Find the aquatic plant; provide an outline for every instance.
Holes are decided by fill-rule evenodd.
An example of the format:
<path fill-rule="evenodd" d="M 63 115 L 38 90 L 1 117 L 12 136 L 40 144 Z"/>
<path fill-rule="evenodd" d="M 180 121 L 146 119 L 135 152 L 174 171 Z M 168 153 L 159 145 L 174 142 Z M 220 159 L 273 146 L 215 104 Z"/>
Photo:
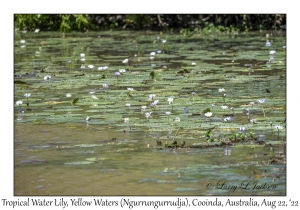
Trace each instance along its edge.
<path fill-rule="evenodd" d="M 194 97 L 196 94 L 197 93 L 193 91 L 191 94 L 192 94 L 192 100 L 194 103 Z"/>
<path fill-rule="evenodd" d="M 131 70 L 129 64 L 129 59 L 125 58 L 127 59 L 125 59 L 121 62 L 124 64 L 127 64 L 127 67 L 130 72 L 131 72 Z"/>
<path fill-rule="evenodd" d="M 168 111 L 164 113 L 168 116 L 168 123 L 169 121 L 169 115 L 172 113 Z"/>
<path fill-rule="evenodd" d="M 234 107 L 231 107 L 230 109 L 233 113 L 234 116 Z"/>
<path fill-rule="evenodd" d="M 170 97 L 166 100 L 169 102 L 169 106 L 171 103 L 172 107 L 172 113 L 173 111 L 173 105 L 174 97 Z"/>
<path fill-rule="evenodd" d="M 274 129 L 277 129 L 278 133 L 278 140 L 279 138 L 279 130 L 282 130 L 283 128 L 283 126 L 277 125 L 276 126 L 275 124 Z"/>
<path fill-rule="evenodd" d="M 104 91 L 105 97 L 104 95 L 105 101 L 106 103 L 106 98 L 108 86 L 105 82 L 103 85 L 102 83 L 102 86 Z"/>
<path fill-rule="evenodd" d="M 248 121 L 254 125 L 256 124 L 257 120 L 255 119 L 251 119 Z"/>
<path fill-rule="evenodd" d="M 263 113 L 264 113 L 264 119 L 266 117 L 265 114 L 264 110 L 263 103 L 265 103 L 266 99 L 260 99 L 256 101 L 261 104 Z"/>
<path fill-rule="evenodd" d="M 145 116 L 149 122 L 149 118 L 151 118 L 151 113 L 153 112 L 147 112 L 146 111 Z"/>
<path fill-rule="evenodd" d="M 273 122 L 271 121 L 269 123 L 272 130 L 272 128 Z"/>
<path fill-rule="evenodd" d="M 93 95 L 91 95 L 91 97 L 93 100 L 97 100 L 99 98 L 97 96 Z"/>
<path fill-rule="evenodd" d="M 29 108 L 29 97 L 32 95 L 29 93 L 25 93 L 24 95 L 27 99 L 27 105 Z"/>
<path fill-rule="evenodd" d="M 215 107 L 215 104 L 211 104 L 212 110 L 213 113 L 213 107 Z"/>
<path fill-rule="evenodd" d="M 242 128 L 241 126 L 239 130 L 241 131 L 239 132 L 245 133 L 246 131 L 244 126 Z"/>
<path fill-rule="evenodd" d="M 46 81 L 51 79 L 51 76 L 50 75 L 46 75 L 44 78 L 45 82 Z"/>
<path fill-rule="evenodd" d="M 131 105 L 130 103 L 126 103 L 125 106 L 129 108 Z"/>
<path fill-rule="evenodd" d="M 227 122 L 231 120 L 231 117 L 228 117 L 224 118 L 224 121 Z"/>
<path fill-rule="evenodd" d="M 154 100 L 154 96 L 155 97 L 157 96 L 154 94 L 150 94 L 148 99 L 149 101 L 153 101 Z"/>
<path fill-rule="evenodd" d="M 148 106 L 141 106 L 141 113 L 144 113 L 146 111 L 147 107 Z"/>
<path fill-rule="evenodd" d="M 180 117 L 175 117 L 175 122 L 180 122 L 181 121 Z"/>
<path fill-rule="evenodd" d="M 205 117 L 209 117 L 208 118 L 212 116 L 214 114 L 211 112 L 208 112 L 204 113 Z"/>
<path fill-rule="evenodd" d="M 219 106 L 224 110 L 224 116 L 225 114 L 225 109 L 228 109 L 228 106 L 221 105 L 223 106 Z"/>
<path fill-rule="evenodd" d="M 150 104 L 150 106 L 156 108 L 159 101 L 160 100 L 156 100 Z"/>
<path fill-rule="evenodd" d="M 188 111 L 190 110 L 186 107 L 185 106 L 184 111 L 186 116 L 188 116 Z"/>
<path fill-rule="evenodd" d="M 17 102 L 16 100 L 16 105 L 19 106 L 23 104 L 23 101 L 22 100 L 18 100 Z"/>
<path fill-rule="evenodd" d="M 120 75 L 120 72 L 114 72 L 114 74 L 117 78 L 117 82 L 116 85 L 118 85 L 118 79 Z"/>
<path fill-rule="evenodd" d="M 223 98 L 224 104 L 226 101 L 225 102 L 226 94 L 223 94 Z"/>
<path fill-rule="evenodd" d="M 224 88 L 221 88 L 217 91 L 222 92 L 226 91 L 225 90 Z"/>

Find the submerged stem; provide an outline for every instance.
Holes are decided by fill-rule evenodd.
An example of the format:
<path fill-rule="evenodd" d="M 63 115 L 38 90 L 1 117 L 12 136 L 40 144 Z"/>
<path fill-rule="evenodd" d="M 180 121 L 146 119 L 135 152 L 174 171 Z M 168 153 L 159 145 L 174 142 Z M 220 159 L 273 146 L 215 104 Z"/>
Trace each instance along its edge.
<path fill-rule="evenodd" d="M 264 114 L 264 118 L 266 118 L 263 106 L 262 104 L 262 109 Z"/>

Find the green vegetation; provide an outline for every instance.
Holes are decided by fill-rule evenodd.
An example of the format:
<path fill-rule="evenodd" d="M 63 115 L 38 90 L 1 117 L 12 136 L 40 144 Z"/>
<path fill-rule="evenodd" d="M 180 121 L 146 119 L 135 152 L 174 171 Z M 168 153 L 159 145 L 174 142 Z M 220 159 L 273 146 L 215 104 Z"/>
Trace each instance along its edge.
<path fill-rule="evenodd" d="M 172 14 L 118 14 L 120 15 L 114 14 L 16 14 L 14 17 L 15 28 L 32 31 L 38 28 L 44 31 L 58 31 L 62 32 L 73 31 L 82 31 L 106 29 L 140 29 L 163 30 L 170 31 L 177 30 L 186 35 L 192 35 L 196 33 L 234 33 L 239 31 L 264 30 L 277 30 L 282 28 L 286 23 L 286 14 L 178 14 L 180 15 Z"/>

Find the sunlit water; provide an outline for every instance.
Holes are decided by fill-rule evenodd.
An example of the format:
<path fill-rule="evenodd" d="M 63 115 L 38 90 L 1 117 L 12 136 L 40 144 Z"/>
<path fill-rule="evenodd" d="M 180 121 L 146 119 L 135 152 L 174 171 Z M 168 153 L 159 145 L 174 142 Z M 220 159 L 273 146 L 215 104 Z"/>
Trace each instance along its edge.
<path fill-rule="evenodd" d="M 216 38 L 205 38 L 187 39 L 182 36 L 168 35 L 167 43 L 173 41 L 173 49 L 167 53 L 175 58 L 164 57 L 151 61 L 145 59 L 152 50 L 160 49 L 161 45 L 152 46 L 156 36 L 155 31 L 148 34 L 131 33 L 127 36 L 105 33 L 100 39 L 97 32 L 88 36 L 78 33 L 65 38 L 56 33 L 15 35 L 15 100 L 22 100 L 26 103 L 23 93 L 31 92 L 32 96 L 29 100 L 31 107 L 21 106 L 25 113 L 19 113 L 20 107 L 15 106 L 14 141 L 14 195 L 21 195 L 286 195 L 286 181 L 284 148 L 280 141 L 285 139 L 285 132 L 280 132 L 279 139 L 277 131 L 269 125 L 269 120 L 265 120 L 261 107 L 257 104 L 254 108 L 249 105 L 250 97 L 272 99 L 272 104 L 265 105 L 267 117 L 278 124 L 282 124 L 285 117 L 285 71 L 280 62 L 285 62 L 285 55 L 279 54 L 277 61 L 278 67 L 273 63 L 272 72 L 265 62 L 269 58 L 268 50 L 255 49 L 260 41 L 263 49 L 265 40 L 263 33 L 243 37 L 243 42 L 234 42 L 234 36 L 220 40 Z M 101 75 L 98 71 L 80 70 L 79 54 L 84 53 L 93 58 L 84 64 L 93 64 L 97 66 L 109 65 L 111 74 L 124 66 L 121 61 L 139 52 L 132 44 L 149 47 L 143 58 L 147 61 L 132 66 L 143 69 L 141 74 L 137 72 L 136 77 L 148 79 L 150 71 L 167 66 L 177 72 L 183 66 L 189 66 L 191 62 L 200 60 L 204 63 L 217 65 L 219 69 L 208 67 L 193 68 L 205 76 L 209 76 L 205 82 L 191 79 L 197 93 L 202 94 L 200 99 L 196 97 L 196 102 L 184 95 L 186 91 L 192 91 L 189 81 L 184 89 L 179 83 L 172 84 L 178 79 L 170 74 L 163 81 L 170 82 L 169 86 L 163 83 L 149 86 L 137 85 L 133 87 L 147 100 L 148 92 L 143 95 L 143 91 L 169 91 L 178 94 L 176 100 L 183 104 L 174 108 L 174 116 L 180 116 L 182 124 L 175 124 L 162 114 L 170 109 L 167 102 L 155 113 L 149 124 L 139 109 L 142 100 L 129 108 L 124 107 L 125 99 L 120 103 L 108 104 L 121 93 L 115 91 L 134 85 L 134 80 L 118 81 L 126 87 L 116 85 L 116 79 L 101 81 Z M 254 131 L 258 139 L 266 142 L 266 145 L 259 145 L 254 142 L 241 143 L 234 146 L 203 148 L 189 148 L 188 146 L 200 142 L 205 143 L 204 131 L 213 125 L 217 126 L 215 136 L 245 126 L 249 130 Z M 232 90 L 231 99 L 226 99 L 237 108 L 233 118 L 234 122 L 228 129 L 224 127 L 223 118 L 215 117 L 208 121 L 195 114 L 200 112 L 212 103 L 226 103 L 222 98 L 215 95 L 210 98 L 210 90 L 217 90 L 221 86 Z M 67 60 L 78 56 L 73 68 L 79 71 L 74 75 L 83 73 L 95 83 L 76 87 L 81 80 L 70 80 L 70 87 L 57 89 L 55 85 L 62 81 L 58 74 L 71 74 Z M 232 82 L 236 76 L 253 74 L 257 75 L 257 84 L 261 81 L 262 85 L 254 86 L 253 82 Z M 82 103 L 73 107 L 65 96 L 67 92 L 77 93 Z M 88 95 L 90 90 L 101 94 L 101 103 L 96 106 L 97 102 L 80 97 L 84 94 Z M 164 148 L 165 141 L 171 144 L 173 139 L 187 142 L 184 148 Z M 260 123 L 256 125 L 248 123 L 244 108 L 251 108 L 251 115 L 257 118 Z M 273 40 L 277 50 L 284 45 L 285 34 L 277 34 Z M 53 84 L 44 82 L 43 77 L 46 73 L 39 71 L 51 68 L 51 72 Z M 98 82 L 110 82 L 110 91 L 103 97 L 103 89 L 99 88 Z M 193 50 L 213 52 L 209 57 L 201 59 Z M 137 122 L 127 125 L 122 121 L 125 116 Z M 27 40 L 26 48 L 19 45 L 22 38 Z M 64 106 L 66 110 L 55 115 L 52 114 Z M 63 119 L 53 119 L 61 113 L 65 113 Z M 189 105 L 189 114 L 185 115 L 183 109 Z M 86 123 L 85 118 L 94 114 L 92 120 Z M 238 62 L 237 66 L 228 67 L 228 63 Z M 215 113 L 221 116 L 224 111 L 215 109 Z M 162 146 L 157 145 L 156 140 L 162 140 Z M 283 157 L 278 161 L 272 161 L 274 157 Z M 98 43 L 104 37 L 108 42 Z M 254 64 L 250 69 L 244 67 L 249 64 Z M 191 47 L 184 47 L 184 43 L 190 43 Z M 175 135 L 176 131 L 180 126 L 184 127 Z M 251 55 L 250 51 L 255 51 L 255 56 Z M 271 89 L 271 93 L 266 92 L 266 88 Z M 99 49 L 94 45 L 102 45 Z M 123 91 L 124 99 L 127 93 Z"/>

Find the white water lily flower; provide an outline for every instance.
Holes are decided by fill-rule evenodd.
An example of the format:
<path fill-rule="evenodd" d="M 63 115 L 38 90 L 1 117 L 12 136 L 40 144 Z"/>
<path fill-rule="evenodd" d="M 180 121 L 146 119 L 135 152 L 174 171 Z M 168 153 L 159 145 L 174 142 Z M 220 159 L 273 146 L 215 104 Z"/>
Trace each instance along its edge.
<path fill-rule="evenodd" d="M 223 106 L 222 104 L 221 108 L 223 109 L 227 109 L 229 107 L 227 106 Z"/>
<path fill-rule="evenodd" d="M 255 119 L 250 119 L 251 124 L 252 123 L 256 123 L 257 120 Z"/>
<path fill-rule="evenodd" d="M 81 58 L 81 61 L 85 61 L 85 58 Z"/>
<path fill-rule="evenodd" d="M 156 95 L 154 94 L 150 94 L 148 100 L 152 101 L 155 96 L 156 98 Z"/>
<path fill-rule="evenodd" d="M 130 107 L 132 105 L 130 103 L 126 103 L 125 105 L 126 107 Z"/>
<path fill-rule="evenodd" d="M 220 92 L 224 92 L 226 90 L 224 88 L 220 88 L 219 91 Z"/>
<path fill-rule="evenodd" d="M 259 103 L 263 103 L 267 100 L 265 99 L 260 99 L 256 101 Z"/>
<path fill-rule="evenodd" d="M 248 104 L 253 105 L 255 104 L 255 102 L 251 102 Z"/>
<path fill-rule="evenodd" d="M 172 102 L 173 104 L 174 98 L 173 97 L 169 97 L 167 100 L 169 102 L 169 106 Z"/>
<path fill-rule="evenodd" d="M 276 54 L 276 51 L 274 50 L 270 50 L 269 54 L 271 55 Z"/>
<path fill-rule="evenodd" d="M 196 65 L 195 61 L 194 63 L 193 61 L 191 65 Z"/>
<path fill-rule="evenodd" d="M 83 65 L 81 65 L 81 68 L 84 69 L 86 67 Z"/>
<path fill-rule="evenodd" d="M 24 103 L 23 102 L 22 100 L 18 100 L 17 102 L 16 100 L 16 105 L 18 106 Z"/>
<path fill-rule="evenodd" d="M 175 120 L 175 122 L 180 122 L 180 117 L 176 117 Z"/>
<path fill-rule="evenodd" d="M 71 96 L 71 94 L 67 93 L 66 96 L 68 98 L 72 97 Z"/>
<path fill-rule="evenodd" d="M 50 75 L 46 75 L 44 78 L 45 82 L 46 81 L 51 79 L 51 76 Z"/>
<path fill-rule="evenodd" d="M 107 88 L 109 86 L 106 84 L 101 85 L 104 87 L 102 88 Z"/>
<path fill-rule="evenodd" d="M 85 57 L 85 54 L 83 53 L 80 54 L 81 57 Z"/>
<path fill-rule="evenodd" d="M 104 66 L 103 68 L 104 70 L 110 68 L 108 66 Z"/>
<path fill-rule="evenodd" d="M 39 29 L 38 28 L 34 30 L 34 33 L 37 33 L 41 30 Z"/>
<path fill-rule="evenodd" d="M 125 73 L 127 71 L 124 69 L 119 69 L 120 74 L 121 73 Z"/>
<path fill-rule="evenodd" d="M 88 116 L 87 118 L 86 116 L 86 120 L 87 122 L 91 120 L 92 119 Z"/>
<path fill-rule="evenodd" d="M 161 50 L 157 50 L 157 52 L 159 55 L 162 51 Z"/>
<path fill-rule="evenodd" d="M 93 94 L 96 93 L 92 91 L 90 92 L 89 93 L 89 94 Z"/>
<path fill-rule="evenodd" d="M 135 89 L 131 88 L 127 88 L 128 91 L 133 91 Z"/>
<path fill-rule="evenodd" d="M 146 110 L 147 106 L 141 106 L 141 113 L 144 113 Z"/>
<path fill-rule="evenodd" d="M 151 106 L 156 106 L 159 101 L 160 100 L 155 100 L 152 104 L 151 102 Z"/>
<path fill-rule="evenodd" d="M 147 112 L 146 111 L 145 116 L 148 120 L 149 117 L 151 117 L 151 113 L 153 112 Z"/>
<path fill-rule="evenodd" d="M 103 70 L 103 67 L 98 67 L 98 70 Z"/>
<path fill-rule="evenodd" d="M 227 122 L 231 120 L 231 117 L 228 117 L 224 118 L 224 121 Z"/>
<path fill-rule="evenodd" d="M 166 43 L 166 40 L 162 40 L 162 43 Z"/>
<path fill-rule="evenodd" d="M 94 68 L 94 65 L 88 65 L 89 68 Z"/>
<path fill-rule="evenodd" d="M 150 59 L 153 60 L 155 58 L 151 56 Z"/>
<path fill-rule="evenodd" d="M 121 62 L 125 63 L 123 64 L 128 63 L 128 59 L 126 59 Z"/>
<path fill-rule="evenodd" d="M 92 98 L 96 100 L 97 99 L 99 98 L 94 95 L 91 95 Z"/>
<path fill-rule="evenodd" d="M 168 111 L 169 112 L 164 113 L 167 115 L 170 115 L 172 113 Z"/>
<path fill-rule="evenodd" d="M 21 45 L 22 44 L 25 44 L 27 42 L 24 40 L 20 40 Z"/>
<path fill-rule="evenodd" d="M 124 122 L 127 123 L 129 122 L 129 118 L 124 118 Z"/>
<path fill-rule="evenodd" d="M 30 97 L 32 95 L 29 93 L 25 93 L 24 96 L 26 97 Z"/>
<path fill-rule="evenodd" d="M 150 55 L 153 56 L 157 53 L 154 52 L 151 52 Z"/>
<path fill-rule="evenodd" d="M 280 130 L 278 129 L 283 129 L 283 126 L 275 125 L 274 128 Z"/>
<path fill-rule="evenodd" d="M 204 115 L 207 117 L 210 117 L 214 114 L 211 112 L 206 112 Z"/>

